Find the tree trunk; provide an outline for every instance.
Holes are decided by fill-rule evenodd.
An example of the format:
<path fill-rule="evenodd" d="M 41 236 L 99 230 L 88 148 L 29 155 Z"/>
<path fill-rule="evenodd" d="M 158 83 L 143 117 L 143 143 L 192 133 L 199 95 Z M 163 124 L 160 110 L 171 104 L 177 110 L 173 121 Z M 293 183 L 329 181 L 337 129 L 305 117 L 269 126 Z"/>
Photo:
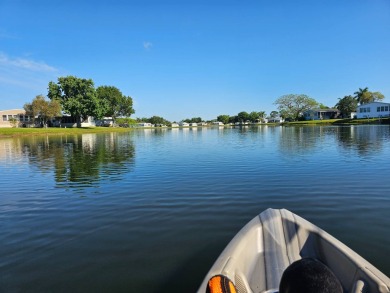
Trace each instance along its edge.
<path fill-rule="evenodd" d="M 76 120 L 77 124 L 77 128 L 81 128 L 81 117 L 79 116 L 77 116 Z"/>

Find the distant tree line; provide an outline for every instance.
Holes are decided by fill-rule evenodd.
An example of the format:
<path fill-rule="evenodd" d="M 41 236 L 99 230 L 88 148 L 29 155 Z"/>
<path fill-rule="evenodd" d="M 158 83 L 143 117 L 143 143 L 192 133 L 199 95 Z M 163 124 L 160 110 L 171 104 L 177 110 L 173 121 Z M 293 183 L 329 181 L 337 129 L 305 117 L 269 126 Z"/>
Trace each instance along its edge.
<path fill-rule="evenodd" d="M 183 119 L 183 122 L 192 123 L 199 123 L 203 122 L 202 118 L 200 117 L 194 117 L 192 118 L 188 119 L 190 118 Z"/>
<path fill-rule="evenodd" d="M 217 121 L 221 122 L 225 124 L 231 123 L 235 123 L 239 122 L 241 123 L 246 122 L 250 122 L 254 123 L 260 121 L 266 117 L 266 113 L 265 111 L 261 111 L 259 112 L 253 111 L 249 113 L 245 111 L 241 111 L 243 112 L 240 112 L 236 115 L 230 116 L 225 114 L 217 116 Z"/>
<path fill-rule="evenodd" d="M 91 115 L 97 119 L 105 117 L 112 117 L 120 125 L 127 125 L 141 122 L 145 122 L 157 125 L 171 125 L 171 122 L 160 116 L 153 116 L 149 118 L 139 118 L 133 119 L 129 117 L 135 113 L 133 106 L 133 101 L 131 97 L 123 95 L 119 89 L 113 86 L 100 86 L 95 89 L 94 82 L 90 79 L 85 79 L 73 76 L 59 77 L 57 82 L 49 82 L 48 89 L 47 100 L 41 95 L 35 97 L 32 102 L 24 105 L 27 114 L 38 118 L 40 123 L 45 126 L 50 119 L 63 114 L 68 114 L 76 118 L 77 126 L 81 127 L 81 121 Z M 269 116 L 272 118 L 279 116 L 285 119 L 294 121 L 302 119 L 305 111 L 316 109 L 327 109 L 329 107 L 304 94 L 289 94 L 279 97 L 274 103 L 279 111 L 272 111 Z M 351 113 L 356 111 L 358 105 L 366 104 L 377 101 L 381 101 L 385 98 L 383 94 L 379 92 L 370 92 L 366 86 L 365 88 L 361 88 L 352 95 L 348 95 L 341 98 L 335 106 L 341 113 L 345 117 L 350 117 Z M 226 124 L 232 123 L 255 122 L 263 121 L 266 117 L 266 111 L 256 111 L 248 112 L 242 111 L 237 114 L 232 116 L 224 114 L 219 115 L 216 120 Z M 183 121 L 189 123 L 199 123 L 203 122 L 201 117 L 185 118 Z"/>
<path fill-rule="evenodd" d="M 136 122 L 143 122 L 150 123 L 154 125 L 161 125 L 170 126 L 171 124 L 171 122 L 167 120 L 162 117 L 158 116 L 153 116 L 149 118 L 136 118 Z"/>

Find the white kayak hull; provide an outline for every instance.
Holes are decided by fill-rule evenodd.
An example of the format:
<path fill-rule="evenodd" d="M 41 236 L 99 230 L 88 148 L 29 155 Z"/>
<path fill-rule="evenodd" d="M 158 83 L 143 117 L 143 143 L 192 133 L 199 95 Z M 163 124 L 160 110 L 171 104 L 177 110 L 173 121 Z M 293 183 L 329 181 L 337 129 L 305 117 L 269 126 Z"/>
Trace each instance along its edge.
<path fill-rule="evenodd" d="M 233 281 L 239 293 L 278 292 L 279 284 L 283 271 L 293 262 L 302 258 L 309 257 L 317 259 L 326 264 L 335 274 L 339 279 L 345 292 L 390 292 L 390 279 L 368 262 L 348 247 L 321 229 L 302 218 L 285 209 L 267 209 L 244 226 L 228 245 L 216 261 L 205 278 L 198 292 L 206 292 L 207 281 L 213 276 L 221 274 L 226 276 Z"/>

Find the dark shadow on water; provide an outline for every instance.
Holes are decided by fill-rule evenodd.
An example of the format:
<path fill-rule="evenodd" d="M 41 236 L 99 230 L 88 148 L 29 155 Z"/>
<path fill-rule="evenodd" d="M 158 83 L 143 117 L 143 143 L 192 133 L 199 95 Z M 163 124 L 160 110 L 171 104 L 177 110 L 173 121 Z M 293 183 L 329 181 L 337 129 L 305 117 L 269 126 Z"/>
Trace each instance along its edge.
<path fill-rule="evenodd" d="M 173 271 L 160 286 L 159 288 L 155 288 L 152 292 L 156 293 L 163 292 L 177 293 L 188 292 L 197 292 L 204 278 L 208 272 L 215 261 L 212 257 L 220 248 L 213 245 L 210 245 L 205 248 L 198 250 L 184 261 L 184 262 L 177 266 L 176 270 Z"/>

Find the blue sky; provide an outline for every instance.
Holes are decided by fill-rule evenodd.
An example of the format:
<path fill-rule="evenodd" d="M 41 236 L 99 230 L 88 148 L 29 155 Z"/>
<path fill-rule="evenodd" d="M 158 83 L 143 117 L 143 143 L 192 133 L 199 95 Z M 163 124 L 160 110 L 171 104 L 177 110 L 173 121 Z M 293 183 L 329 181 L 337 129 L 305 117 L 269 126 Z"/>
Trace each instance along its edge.
<path fill-rule="evenodd" d="M 390 0 L 329 0 L 325 1 L 233 0 L 218 1 L 133 0 L 90 1 L 0 0 L 0 110 L 20 108 L 39 94 L 47 94 L 48 81 L 56 81 L 59 76 L 73 75 L 94 80 L 95 86 L 106 85 L 115 86 L 134 99 L 135 117 L 161 116 L 171 121 L 200 116 L 205 120 L 212 119 L 221 114 L 235 115 L 241 111 L 265 111 L 269 113 L 277 107 L 272 103 L 283 94 L 305 94 L 328 106 L 334 106 L 341 97 L 354 93 L 360 86 L 382 92 L 386 97 L 385 101 L 390 102 Z"/>

